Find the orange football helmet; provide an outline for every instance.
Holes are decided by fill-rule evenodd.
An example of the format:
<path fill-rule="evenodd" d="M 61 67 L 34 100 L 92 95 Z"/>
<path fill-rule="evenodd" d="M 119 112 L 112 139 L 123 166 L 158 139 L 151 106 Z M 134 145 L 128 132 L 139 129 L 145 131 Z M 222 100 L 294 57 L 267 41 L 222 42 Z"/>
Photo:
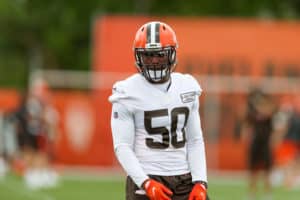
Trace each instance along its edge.
<path fill-rule="evenodd" d="M 149 82 L 154 83 L 162 83 L 167 82 L 170 78 L 170 74 L 174 71 L 177 61 L 176 55 L 176 51 L 178 44 L 175 33 L 170 26 L 162 22 L 155 21 L 149 22 L 141 26 L 138 30 L 136 34 L 133 46 L 136 64 L 139 71 Z"/>

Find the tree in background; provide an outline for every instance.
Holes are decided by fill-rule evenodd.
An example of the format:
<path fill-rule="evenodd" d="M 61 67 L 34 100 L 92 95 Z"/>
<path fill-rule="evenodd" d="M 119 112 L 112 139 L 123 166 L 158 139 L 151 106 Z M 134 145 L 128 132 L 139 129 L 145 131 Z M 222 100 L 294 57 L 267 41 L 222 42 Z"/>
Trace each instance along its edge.
<path fill-rule="evenodd" d="M 163 1 L 155 0 L 96 0 L 76 1 L 66 0 L 62 1 L 58 0 L 47 1 L 33 0 L 0 0 L 0 7 L 0 86 L 7 86 L 21 88 L 27 85 L 27 79 L 29 70 L 37 68 L 56 69 L 65 69 L 90 70 L 90 55 L 91 33 L 93 18 L 101 14 L 138 14 L 151 15 L 194 16 L 217 17 L 251 17 L 285 19 L 298 19 L 300 11 L 300 1 L 294 0 L 287 0 L 283 1 L 277 0 L 255 0 L 251 1 L 247 0 L 217 0 L 205 1 L 191 0 L 187 2 L 180 0 L 167 0 Z"/>

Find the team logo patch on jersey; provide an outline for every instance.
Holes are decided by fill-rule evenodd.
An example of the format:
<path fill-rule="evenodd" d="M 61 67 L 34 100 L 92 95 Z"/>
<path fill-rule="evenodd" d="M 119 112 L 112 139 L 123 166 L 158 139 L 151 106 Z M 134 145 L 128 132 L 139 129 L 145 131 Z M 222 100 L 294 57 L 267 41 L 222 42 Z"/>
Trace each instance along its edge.
<path fill-rule="evenodd" d="M 195 101 L 196 92 L 186 92 L 188 93 L 184 93 L 180 94 L 181 100 L 183 103 L 187 103 Z"/>

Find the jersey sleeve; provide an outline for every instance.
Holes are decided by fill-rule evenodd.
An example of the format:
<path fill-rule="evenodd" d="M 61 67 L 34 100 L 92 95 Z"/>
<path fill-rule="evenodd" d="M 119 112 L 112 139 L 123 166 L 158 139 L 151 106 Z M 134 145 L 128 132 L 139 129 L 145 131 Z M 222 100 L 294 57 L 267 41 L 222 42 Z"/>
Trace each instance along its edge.
<path fill-rule="evenodd" d="M 187 74 L 185 75 L 188 80 L 190 86 L 196 94 L 196 95 L 200 96 L 202 92 L 202 89 L 199 83 L 192 75 Z"/>
<path fill-rule="evenodd" d="M 200 85 L 196 79 L 191 75 L 187 74 L 185 74 L 187 80 L 187 84 L 189 87 L 189 89 L 187 89 L 193 93 L 193 99 L 195 99 L 192 110 L 192 112 L 196 112 L 197 115 L 200 115 L 198 114 L 199 104 L 199 97 L 200 97 L 202 93 L 202 89 Z"/>
<path fill-rule="evenodd" d="M 142 168 L 133 150 L 133 145 L 135 138 L 135 132 L 134 121 L 132 113 L 128 110 L 123 105 L 118 103 L 114 103 L 112 108 L 111 123 L 113 142 L 115 153 L 118 160 L 126 172 L 133 180 L 136 184 L 140 187 L 145 180 L 149 178 Z"/>
<path fill-rule="evenodd" d="M 122 101 L 124 99 L 128 99 L 129 97 L 128 91 L 126 90 L 126 86 L 124 82 L 120 81 L 121 82 L 116 82 L 113 86 L 112 90 L 112 94 L 109 98 L 109 101 L 112 103 L 114 103 Z"/>
<path fill-rule="evenodd" d="M 190 168 L 193 182 L 196 181 L 203 181 L 207 182 L 207 175 L 206 160 L 205 147 L 203 137 L 199 112 L 199 100 L 200 99 L 196 98 L 194 105 L 192 108 L 187 126 L 186 133 L 187 131 L 187 145 L 188 161 Z M 197 91 L 197 95 L 201 95 L 202 90 L 200 86 L 194 78 L 195 88 L 196 93 Z"/>
<path fill-rule="evenodd" d="M 121 81 L 116 83 L 115 83 L 112 90 L 112 94 L 109 98 L 109 100 L 112 104 L 117 103 L 121 104 L 126 107 L 129 111 L 133 111 L 137 106 L 139 103 L 139 99 L 137 98 L 137 94 L 134 85 L 133 86 L 132 82 L 126 81 Z"/>

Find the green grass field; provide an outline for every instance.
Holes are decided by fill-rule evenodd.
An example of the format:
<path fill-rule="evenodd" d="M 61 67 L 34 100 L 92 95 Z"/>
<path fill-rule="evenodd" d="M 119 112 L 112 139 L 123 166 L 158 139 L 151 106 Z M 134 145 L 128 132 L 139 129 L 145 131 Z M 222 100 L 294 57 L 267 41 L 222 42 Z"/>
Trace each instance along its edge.
<path fill-rule="evenodd" d="M 78 177 L 73 176 L 63 177 L 58 187 L 51 189 L 45 189 L 36 191 L 28 190 L 23 183 L 21 178 L 13 176 L 7 176 L 4 180 L 0 180 L 0 200 L 124 200 L 124 182 L 122 177 L 117 178 L 115 177 L 110 178 L 85 176 Z M 242 200 L 246 199 L 247 186 L 245 180 L 241 178 L 225 178 L 215 177 L 210 179 L 209 186 L 209 192 L 212 200 Z M 273 200 L 299 200 L 300 188 L 297 190 L 288 190 L 281 188 L 275 188 L 273 194 Z M 259 198 L 262 200 L 265 198 Z"/>

